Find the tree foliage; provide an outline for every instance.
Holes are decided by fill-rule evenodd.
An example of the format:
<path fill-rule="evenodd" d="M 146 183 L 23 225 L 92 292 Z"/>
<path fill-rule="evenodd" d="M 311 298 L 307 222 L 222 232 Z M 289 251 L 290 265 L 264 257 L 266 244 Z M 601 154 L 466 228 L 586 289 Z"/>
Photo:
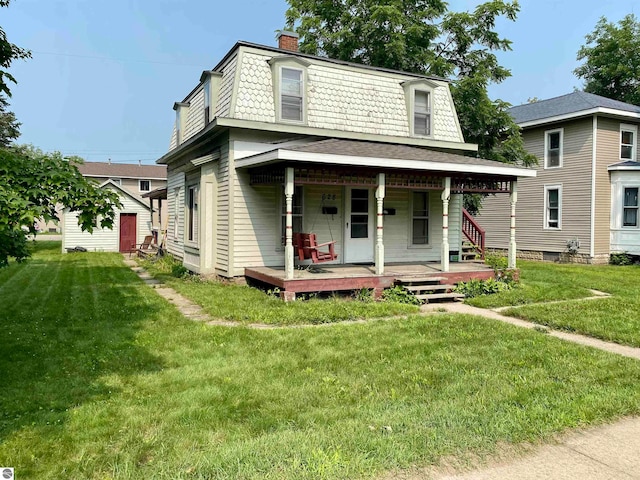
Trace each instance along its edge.
<path fill-rule="evenodd" d="M 305 53 L 415 73 L 433 75 L 453 80 L 452 92 L 465 140 L 479 145 L 479 156 L 510 163 L 519 163 L 527 166 L 537 163 L 535 156 L 528 154 L 524 149 L 518 128 L 505 110 L 510 106 L 505 102 L 491 100 L 487 93 L 488 82 L 500 82 L 510 76 L 510 71 L 499 64 L 494 51 L 511 50 L 511 42 L 495 33 L 496 20 L 501 17 L 514 21 L 519 10 L 518 1 L 492 0 L 478 5 L 473 12 L 449 12 L 445 1 L 439 0 L 287 0 L 290 6 L 286 13 L 287 28 L 297 32 L 301 37 L 300 50 Z"/>
<path fill-rule="evenodd" d="M 64 159 L 59 153 L 48 154 L 29 146 L 15 146 L 7 148 L 0 148 L 0 266 L 6 266 L 10 256 L 22 262 L 28 255 L 26 244 L 25 229 L 34 234 L 34 219 L 57 220 L 56 204 L 61 204 L 72 211 L 79 212 L 78 221 L 84 231 L 92 232 L 94 221 L 99 218 L 99 225 L 104 228 L 112 228 L 115 216 L 115 207 L 120 205 L 119 198 L 116 192 L 106 189 L 100 189 L 98 185 L 85 179 L 78 169 L 75 162 Z"/>
<path fill-rule="evenodd" d="M 585 62 L 574 70 L 574 74 L 585 81 L 584 91 L 640 106 L 640 23 L 635 15 L 629 14 L 616 24 L 607 21 L 606 17 L 601 17 L 595 27 L 594 31 L 586 36 L 586 44 L 581 47 L 577 54 L 577 59 Z"/>
<path fill-rule="evenodd" d="M 9 42 L 4 29 L 0 26 L 0 95 L 11 96 L 9 85 L 9 82 L 16 83 L 15 79 L 7 70 L 15 59 L 26 59 L 31 57 L 31 53 L 29 51 L 19 47 Z M 0 7 L 7 7 L 11 0 L 0 0 Z"/>

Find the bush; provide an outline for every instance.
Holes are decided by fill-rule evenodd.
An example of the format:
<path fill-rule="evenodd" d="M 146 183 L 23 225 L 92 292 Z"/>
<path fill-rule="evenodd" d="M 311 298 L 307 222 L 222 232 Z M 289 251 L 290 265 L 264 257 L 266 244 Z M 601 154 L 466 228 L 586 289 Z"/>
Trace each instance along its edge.
<path fill-rule="evenodd" d="M 360 302 L 369 303 L 374 301 L 374 295 L 372 289 L 363 288 L 354 291 L 352 295 L 353 299 Z"/>
<path fill-rule="evenodd" d="M 456 285 L 454 291 L 464 294 L 466 298 L 471 298 L 479 296 L 493 294 L 513 289 L 513 282 L 509 282 L 498 279 L 490 278 L 492 279 L 484 280 L 474 279 L 467 282 L 461 282 Z"/>
<path fill-rule="evenodd" d="M 614 265 L 622 266 L 626 265 L 630 265 L 634 264 L 633 259 L 630 255 L 625 252 L 620 253 L 613 253 L 610 255 L 609 264 Z"/>
<path fill-rule="evenodd" d="M 418 305 L 422 302 L 417 298 L 410 292 L 399 285 L 383 290 L 382 299 L 387 302 L 392 302 L 404 304 Z"/>

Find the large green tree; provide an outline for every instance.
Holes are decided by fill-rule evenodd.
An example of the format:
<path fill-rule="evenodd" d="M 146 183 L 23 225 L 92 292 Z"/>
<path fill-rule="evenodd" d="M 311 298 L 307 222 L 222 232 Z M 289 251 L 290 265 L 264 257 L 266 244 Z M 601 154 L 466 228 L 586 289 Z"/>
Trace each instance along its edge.
<path fill-rule="evenodd" d="M 495 33 L 496 20 L 501 17 L 514 21 L 519 10 L 518 1 L 491 0 L 478 5 L 473 12 L 450 12 L 446 2 L 441 0 L 287 0 L 290 6 L 286 13 L 287 28 L 300 34 L 300 50 L 306 53 L 409 72 L 434 75 L 452 80 L 452 93 L 466 141 L 478 144 L 480 157 L 529 166 L 538 162 L 535 157 L 524 150 L 519 129 L 506 111 L 510 104 L 498 100 L 491 100 L 486 92 L 490 82 L 501 82 L 510 75 L 510 71 L 499 64 L 494 51 L 511 50 L 511 42 Z"/>
<path fill-rule="evenodd" d="M 30 58 L 30 52 L 9 42 L 3 29 L 0 26 L 0 267 L 6 266 L 11 257 L 20 262 L 29 256 L 27 245 L 27 232 L 34 233 L 34 219 L 41 218 L 48 220 L 57 219 L 56 204 L 61 204 L 73 211 L 78 211 L 78 221 L 83 230 L 91 232 L 97 219 L 102 227 L 112 228 L 115 215 L 114 207 L 119 206 L 119 197 L 115 192 L 100 188 L 83 177 L 76 166 L 77 161 L 63 159 L 59 153 L 48 154 L 29 146 L 13 146 L 12 142 L 19 136 L 19 125 L 13 113 L 6 110 L 8 103 L 6 99 L 11 93 L 9 83 L 16 83 L 16 79 L 7 71 L 13 60 Z M 7 7 L 10 0 L 0 0 L 0 7 Z"/>
<path fill-rule="evenodd" d="M 593 32 L 586 36 L 586 44 L 581 47 L 577 54 L 577 59 L 585 62 L 574 70 L 574 74 L 585 81 L 584 91 L 640 106 L 640 23 L 635 15 L 629 14 L 616 24 L 610 22 L 604 17 L 600 18 Z"/>

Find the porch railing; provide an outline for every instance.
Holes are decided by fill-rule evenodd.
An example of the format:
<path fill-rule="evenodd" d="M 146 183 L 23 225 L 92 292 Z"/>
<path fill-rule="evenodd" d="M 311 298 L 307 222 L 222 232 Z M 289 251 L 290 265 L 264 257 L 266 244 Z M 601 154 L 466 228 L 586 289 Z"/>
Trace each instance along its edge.
<path fill-rule="evenodd" d="M 481 227 L 467 210 L 463 208 L 462 231 L 465 236 L 473 245 L 479 254 L 481 259 L 485 259 L 485 230 Z"/>

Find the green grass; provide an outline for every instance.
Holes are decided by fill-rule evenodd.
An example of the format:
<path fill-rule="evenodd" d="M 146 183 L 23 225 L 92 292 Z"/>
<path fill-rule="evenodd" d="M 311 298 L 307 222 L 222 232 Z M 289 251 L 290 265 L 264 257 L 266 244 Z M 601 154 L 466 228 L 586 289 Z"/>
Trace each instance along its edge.
<path fill-rule="evenodd" d="M 495 295 L 469 299 L 468 303 L 479 307 L 488 308 L 515 305 L 525 305 L 520 307 L 507 310 L 505 314 L 563 330 L 572 331 L 614 342 L 640 347 L 640 281 L 640 266 L 582 265 L 563 265 L 535 262 L 520 262 L 521 274 L 521 286 L 511 291 Z M 593 289 L 612 294 L 612 298 L 545 305 L 527 305 L 535 303 L 583 298 L 593 296 L 588 289 Z"/>
<path fill-rule="evenodd" d="M 432 464 L 452 456 L 461 459 L 491 454 L 503 443 L 539 442 L 567 428 L 598 423 L 624 415 L 640 413 L 640 362 L 559 341 L 542 334 L 474 317 L 442 314 L 314 329 L 261 330 L 215 327 L 188 321 L 122 264 L 118 254 L 94 253 L 60 255 L 58 242 L 38 242 L 33 260 L 0 271 L 0 302 L 4 346 L 0 361 L 3 394 L 0 398 L 0 465 L 14 467 L 20 479 L 263 479 L 325 479 L 370 478 L 390 470 Z"/>
<path fill-rule="evenodd" d="M 330 323 L 347 320 L 365 319 L 405 315 L 418 312 L 418 306 L 389 302 L 366 302 L 345 298 L 337 297 L 326 299 L 313 299 L 284 303 L 275 292 L 271 295 L 255 288 L 216 281 L 194 281 L 188 278 L 175 278 L 168 274 L 171 270 L 172 263 L 168 259 L 156 263 L 148 261 L 144 262 L 145 268 L 180 293 L 202 306 L 205 311 L 214 318 L 249 323 L 259 323 L 281 325 Z"/>

